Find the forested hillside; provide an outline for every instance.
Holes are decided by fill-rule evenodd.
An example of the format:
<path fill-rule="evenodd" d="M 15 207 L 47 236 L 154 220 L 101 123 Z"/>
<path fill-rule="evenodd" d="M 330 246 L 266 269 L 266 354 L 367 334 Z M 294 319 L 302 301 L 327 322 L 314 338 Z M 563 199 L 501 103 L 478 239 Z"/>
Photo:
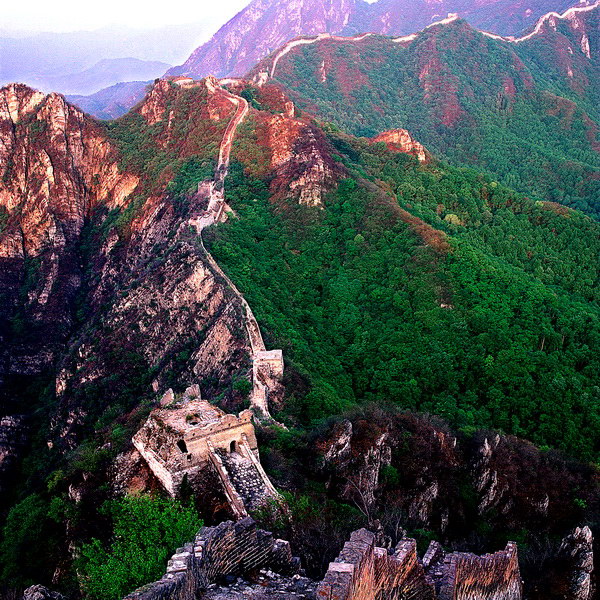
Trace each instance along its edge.
<path fill-rule="evenodd" d="M 2 480 L 17 480 L 1 497 L 0 584 L 10 593 L 39 582 L 99 600 L 111 600 L 163 573 L 164 559 L 197 528 L 200 517 L 213 522 L 223 518 L 224 505 L 208 481 L 202 495 L 181 494 L 182 506 L 172 503 L 130 440 L 169 387 L 177 394 L 194 382 L 208 401 L 232 413 L 247 407 L 253 385 L 252 351 L 239 295 L 208 258 L 206 248 L 238 288 L 255 314 L 268 348 L 283 348 L 285 393 L 269 400 L 271 414 L 288 429 L 257 422 L 260 445 L 270 477 L 290 502 L 289 518 L 271 523 L 277 531 L 288 531 L 313 576 L 320 577 L 351 528 L 372 525 L 370 509 L 332 484 L 349 479 L 343 464 L 325 462 L 339 423 L 352 419 L 358 433 L 356 456 L 376 456 L 368 449 L 385 429 L 391 461 L 370 464 L 372 507 L 382 513 L 398 499 L 382 526 L 391 537 L 405 526 L 422 544 L 438 533 L 447 545 L 472 550 L 513 539 L 549 548 L 544 556 L 557 557 L 557 543 L 575 524 L 598 523 L 597 462 L 599 454 L 600 311 L 598 277 L 600 225 L 588 215 L 549 201 L 529 198 L 479 171 L 449 166 L 423 150 L 421 159 L 297 113 L 278 85 L 232 82 L 228 92 L 213 78 L 183 87 L 159 80 L 135 111 L 111 124 L 97 124 L 57 95 L 45 96 L 23 86 L 4 87 L 0 132 L 6 157 L 12 152 L 20 160 L 1 162 L 2 351 L 0 400 L 5 415 Z M 479 486 L 479 459 L 489 445 L 504 495 L 496 496 Z M 199 230 L 217 185 L 225 187 L 228 221 Z M 230 169 L 214 171 L 229 131 L 235 133 Z M 404 519 L 409 498 L 424 498 L 432 507 Z M 531 566 L 530 572 L 544 572 L 548 588 L 556 571 L 545 559 Z M 109 558 L 117 551 L 136 563 L 130 563 Z M 375 49 L 390 42 L 374 37 Z M 518 435 L 529 442 L 495 434 Z M 269 524 L 269 513 L 256 516 Z M 438 496 L 427 492 L 435 482 Z"/>
<path fill-rule="evenodd" d="M 600 10 L 597 6 L 570 19 L 556 18 L 528 39 L 515 43 L 484 35 L 460 20 L 429 28 L 417 35 L 396 39 L 371 36 L 360 41 L 328 39 L 296 47 L 278 61 L 274 77 L 283 84 L 300 106 L 356 135 L 371 137 L 384 130 L 400 127 L 406 129 L 435 154 L 459 165 L 473 166 L 487 171 L 506 185 L 540 199 L 559 202 L 597 216 L 600 210 L 599 96 L 598 85 L 600 58 L 598 30 L 598 15 Z M 269 69 L 273 59 L 268 59 L 254 73 Z"/>
<path fill-rule="evenodd" d="M 361 402 L 394 402 L 404 409 L 434 413 L 463 428 L 494 427 L 592 460 L 598 453 L 598 376 L 600 365 L 593 349 L 600 341 L 598 277 L 599 227 L 589 216 L 549 203 L 532 201 L 475 172 L 437 164 L 420 167 L 415 159 L 329 130 L 330 140 L 350 172 L 327 200 L 324 212 L 271 203 L 264 183 L 246 176 L 240 163 L 231 178 L 229 192 L 241 217 L 214 231 L 213 252 L 245 293 L 277 347 L 284 347 L 298 377 L 290 379 L 284 413 L 305 425 Z M 239 161 L 253 160 L 238 153 Z"/>

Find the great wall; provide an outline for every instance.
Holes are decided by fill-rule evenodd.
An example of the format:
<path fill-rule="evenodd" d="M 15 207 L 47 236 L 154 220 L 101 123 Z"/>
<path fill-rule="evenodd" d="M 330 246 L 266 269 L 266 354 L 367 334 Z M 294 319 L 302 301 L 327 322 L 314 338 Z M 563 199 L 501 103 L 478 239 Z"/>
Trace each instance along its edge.
<path fill-rule="evenodd" d="M 191 220 L 189 224 L 195 227 L 200 238 L 200 242 L 211 268 L 222 277 L 237 297 L 243 309 L 246 328 L 252 351 L 252 389 L 250 401 L 251 407 L 259 420 L 273 421 L 269 411 L 269 391 L 277 386 L 283 374 L 284 367 L 282 350 L 267 351 L 258 323 L 248 303 L 243 295 L 207 250 L 202 239 L 202 231 L 207 227 L 223 221 L 227 218 L 227 212 L 232 212 L 225 200 L 224 189 L 230 161 L 231 150 L 236 131 L 248 113 L 249 109 L 248 102 L 240 96 L 235 95 L 224 89 L 216 79 L 210 77 L 205 80 L 209 93 L 220 94 L 236 106 L 236 112 L 227 127 L 220 146 L 218 162 L 213 180 L 198 183 L 198 199 L 207 201 L 207 209 L 202 216 Z"/>
<path fill-rule="evenodd" d="M 365 529 L 355 531 L 320 582 L 302 577 L 300 560 L 293 557 L 289 543 L 257 528 L 253 519 L 246 518 L 235 523 L 230 521 L 200 530 L 194 541 L 177 550 L 171 559 L 162 578 L 129 594 L 125 600 L 191 600 L 196 597 L 211 600 L 264 600 L 268 598 L 332 600 L 522 600 L 522 590 L 516 545 L 510 542 L 504 550 L 491 555 L 479 556 L 463 553 L 445 553 L 437 542 L 432 542 L 422 560 L 418 557 L 415 539 L 403 539 L 392 549 L 377 547 L 375 534 Z"/>
<path fill-rule="evenodd" d="M 315 36 L 303 36 L 290 41 L 281 48 L 272 58 L 267 59 L 266 66 L 254 77 L 254 83 L 260 86 L 265 84 L 270 79 L 274 79 L 279 61 L 292 50 L 299 46 L 314 44 L 326 40 L 355 43 L 377 34 L 369 33 L 352 36 L 340 36 L 327 33 L 322 33 Z M 540 33 L 545 23 L 556 29 L 557 20 L 574 19 L 578 14 L 596 9 L 600 4 L 598 0 L 594 3 L 587 5 L 572 7 L 561 14 L 557 12 L 552 11 L 540 17 L 532 31 L 524 36 L 519 37 L 498 35 L 482 30 L 478 31 L 483 35 L 507 43 L 518 44 L 531 39 Z M 401 44 L 413 42 L 422 33 L 435 26 L 446 25 L 460 19 L 460 15 L 456 13 L 449 13 L 447 17 L 431 23 L 425 27 L 421 31 L 398 37 L 390 38 L 392 42 Z M 590 58 L 589 40 L 584 36 L 581 42 L 583 52 Z M 271 61 L 270 68 L 267 64 Z"/>
<path fill-rule="evenodd" d="M 523 587 L 519 568 L 517 545 L 509 541 L 504 550 L 483 556 L 462 552 L 446 552 L 438 542 L 432 541 L 423 557 L 418 557 L 416 540 L 404 537 L 393 549 L 379 544 L 379 536 L 365 529 L 354 531 L 320 582 L 303 577 L 300 560 L 294 557 L 289 543 L 257 528 L 249 513 L 267 503 L 284 504 L 262 467 L 252 419 L 273 424 L 268 402 L 270 389 L 279 385 L 283 374 L 282 350 L 267 350 L 258 324 L 244 296 L 204 247 L 202 232 L 207 227 L 224 221 L 232 211 L 225 201 L 224 189 L 235 132 L 250 110 L 246 100 L 227 91 L 212 77 L 205 84 L 211 93 L 221 94 L 236 106 L 236 110 L 224 133 L 214 180 L 198 183 L 197 199 L 207 202 L 204 213 L 188 222 L 197 232 L 211 269 L 225 281 L 243 308 L 246 329 L 252 352 L 252 376 L 251 409 L 236 415 L 226 413 L 202 398 L 198 384 L 191 386 L 178 397 L 169 389 L 132 440 L 135 447 L 168 493 L 175 497 L 186 479 L 192 486 L 197 475 L 207 468 L 216 473 L 231 513 L 237 521 L 225 521 L 214 527 L 202 527 L 193 541 L 178 549 L 169 561 L 163 577 L 129 594 L 124 600 L 190 600 L 198 598 L 209 600 L 501 600 L 523 600 Z M 577 564 L 581 564 L 573 588 L 585 577 L 591 590 L 589 551 Z M 572 534 L 588 540 L 589 529 L 585 528 Z M 359 41 L 367 36 L 358 36 L 352 41 Z"/>
<path fill-rule="evenodd" d="M 204 246 L 202 232 L 207 227 L 224 221 L 232 209 L 226 204 L 224 191 L 235 133 L 249 111 L 248 101 L 224 89 L 216 79 L 209 77 L 204 82 L 210 94 L 219 94 L 235 106 L 235 113 L 227 125 L 219 150 L 219 156 L 213 180 L 199 182 L 196 199 L 207 207 L 201 216 L 192 219 L 187 223 L 195 228 L 211 269 L 225 281 L 241 305 L 252 354 L 252 388 L 250 396 L 250 410 L 244 411 L 238 416 L 225 413 L 202 398 L 199 385 L 190 386 L 178 399 L 170 389 L 164 395 L 158 407 L 153 410 L 144 425 L 133 437 L 133 444 L 155 476 L 170 495 L 177 496 L 184 480 L 193 486 L 204 470 L 211 469 L 216 472 L 231 512 L 237 518 L 247 517 L 248 512 L 270 500 L 279 501 L 279 495 L 261 466 L 252 419 L 275 423 L 269 412 L 269 392 L 280 385 L 284 367 L 282 350 L 267 350 L 257 321 L 246 299 Z M 201 84 L 183 77 L 174 83 L 184 88 Z"/>

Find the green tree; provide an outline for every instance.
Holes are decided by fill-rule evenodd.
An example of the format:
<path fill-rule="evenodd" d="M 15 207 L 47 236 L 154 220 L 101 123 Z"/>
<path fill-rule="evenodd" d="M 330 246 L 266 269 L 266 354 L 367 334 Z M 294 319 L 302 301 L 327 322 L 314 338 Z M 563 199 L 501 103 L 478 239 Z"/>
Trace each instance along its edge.
<path fill-rule="evenodd" d="M 95 538 L 82 547 L 78 568 L 83 587 L 88 597 L 99 600 L 117 600 L 136 588 L 161 577 L 164 572 L 168 558 L 178 546 L 192 539 L 202 523 L 194 509 L 174 501 L 150 496 L 139 496 L 107 501 L 100 511 L 111 517 L 113 524 L 113 535 L 108 545 Z"/>
<path fill-rule="evenodd" d="M 32 494 L 12 507 L 8 514 L 2 533 L 2 542 L 0 546 L 0 575 L 3 581 L 15 586 L 27 586 L 49 577 L 52 558 L 49 554 L 49 549 L 54 548 L 57 540 L 55 524 L 48 518 L 48 506 L 43 498 L 37 494 Z"/>

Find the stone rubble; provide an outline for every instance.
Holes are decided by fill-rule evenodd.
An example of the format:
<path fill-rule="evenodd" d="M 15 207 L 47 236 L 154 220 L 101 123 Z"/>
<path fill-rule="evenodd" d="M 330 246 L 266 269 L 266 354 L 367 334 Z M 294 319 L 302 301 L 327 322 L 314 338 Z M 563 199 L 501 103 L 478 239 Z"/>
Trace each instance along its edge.
<path fill-rule="evenodd" d="M 261 570 L 256 578 L 251 581 L 242 578 L 238 578 L 232 583 L 228 585 L 211 584 L 202 597 L 207 600 L 263 600 L 288 598 L 292 600 L 314 600 L 317 583 L 298 574 L 291 577 L 284 577 L 269 570 Z"/>

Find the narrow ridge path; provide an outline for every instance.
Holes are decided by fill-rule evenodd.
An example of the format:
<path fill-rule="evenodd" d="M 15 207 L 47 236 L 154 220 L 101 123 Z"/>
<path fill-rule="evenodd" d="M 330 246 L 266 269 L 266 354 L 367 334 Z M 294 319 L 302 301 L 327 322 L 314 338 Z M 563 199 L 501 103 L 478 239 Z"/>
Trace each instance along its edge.
<path fill-rule="evenodd" d="M 368 33 L 350 37 L 338 36 L 327 33 L 322 33 L 314 37 L 305 37 L 290 41 L 285 45 L 275 57 L 268 76 L 272 79 L 274 78 L 278 63 L 282 57 L 289 53 L 292 49 L 301 45 L 313 44 L 325 39 L 331 39 L 336 41 L 359 42 L 368 37 L 376 35 L 372 33 Z"/>
<path fill-rule="evenodd" d="M 208 195 L 208 209 L 200 218 L 190 220 L 190 224 L 196 227 L 202 248 L 212 269 L 224 279 L 238 298 L 243 308 L 245 323 L 252 351 L 253 371 L 253 387 L 251 395 L 251 408 L 258 419 L 281 425 L 270 416 L 268 402 L 269 390 L 277 385 L 283 373 L 283 359 L 281 350 L 267 351 L 258 323 L 250 306 L 243 295 L 206 249 L 202 236 L 203 229 L 209 226 L 226 220 L 228 208 L 224 196 L 225 182 L 228 173 L 232 146 L 237 130 L 249 112 L 249 103 L 242 97 L 234 94 L 223 88 L 215 78 L 209 76 L 206 80 L 206 85 L 210 93 L 222 95 L 236 106 L 236 111 L 227 126 L 220 146 L 218 162 L 213 180 L 209 182 L 201 182 L 198 186 L 198 193 Z"/>

